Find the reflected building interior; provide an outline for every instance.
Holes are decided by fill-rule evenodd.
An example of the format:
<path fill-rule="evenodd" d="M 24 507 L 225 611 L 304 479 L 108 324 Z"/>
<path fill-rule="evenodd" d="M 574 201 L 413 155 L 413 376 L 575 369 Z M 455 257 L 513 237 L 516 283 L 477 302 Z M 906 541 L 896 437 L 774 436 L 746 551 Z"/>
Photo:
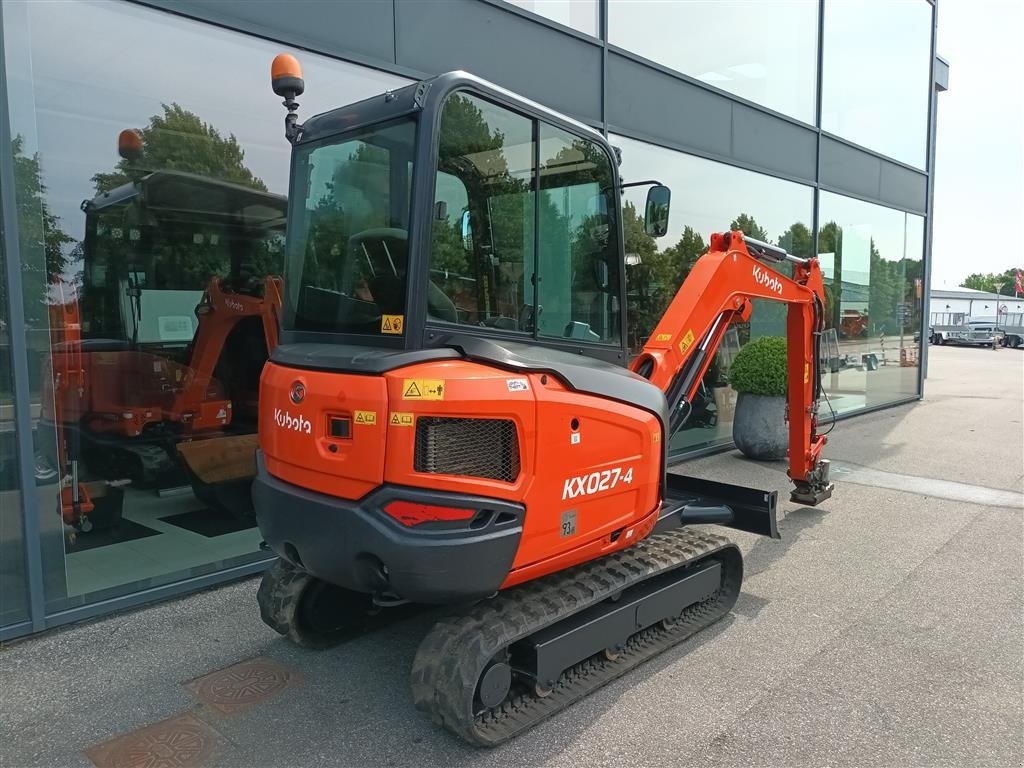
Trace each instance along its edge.
<path fill-rule="evenodd" d="M 644 187 L 625 188 L 620 220 L 625 239 L 628 345 L 635 354 L 715 231 L 735 228 L 801 256 L 820 256 L 828 295 L 824 384 L 831 408 L 839 415 L 920 396 L 920 334 L 925 296 L 932 3 L 910 0 L 883 23 L 872 4 L 809 0 L 650 2 L 643 0 L 453 0 L 446 4 L 324 5 L 318 25 L 334 30 L 330 40 L 274 4 L 194 3 L 190 18 L 144 2 L 4 2 L 0 11 L 4 173 L 4 265 L 0 288 L 0 632 L 16 635 L 148 599 L 254 571 L 267 561 L 248 495 L 256 443 L 256 402 L 260 370 L 275 342 L 285 283 L 282 273 L 290 154 L 266 75 L 275 53 L 300 48 L 308 89 L 301 99 L 304 118 L 384 92 L 420 77 L 463 67 L 606 131 L 622 154 L 619 174 L 625 182 L 656 179 L 673 190 L 668 234 L 655 241 L 642 229 Z M 482 300 L 463 244 L 475 237 L 513 237 L 512 227 L 490 234 L 459 217 L 476 195 L 466 165 L 480 147 L 452 145 L 436 171 L 436 205 L 449 215 L 435 226 L 430 278 L 452 301 L 432 308 L 432 321 L 477 323 L 508 316 L 525 332 L 556 336 L 577 325 L 586 343 L 615 345 L 623 309 L 607 297 L 620 267 L 605 257 L 611 212 L 600 200 L 614 177 L 614 164 L 548 126 L 535 135 L 523 115 L 488 113 L 488 141 L 525 148 L 517 172 L 539 163 L 539 190 L 509 179 L 489 204 L 502 221 L 540 209 L 536 251 L 519 229 L 519 258 L 501 264 L 501 293 L 511 304 L 540 303 L 569 309 L 534 319 Z M 674 458 L 729 444 L 735 398 L 728 376 L 733 355 L 752 337 L 785 334 L 785 309 L 757 301 L 749 323 L 732 328 L 706 376 L 692 416 L 670 445 Z M 354 150 L 344 157 L 324 158 L 309 177 L 321 200 L 335 195 L 351 217 L 360 202 L 331 187 L 337 163 L 377 163 Z M 327 216 L 315 266 L 328 284 L 333 245 Z M 873 36 L 872 62 L 865 64 L 857 37 Z M 484 55 L 472 39 L 502 31 Z M 16 303 L 25 331 L 12 339 L 12 308 Z M 551 71 L 550 82 L 529 75 L 537 61 Z M 687 118 L 677 126 L 668 111 L 685 102 Z M 27 552 L 37 553 L 41 569 L 30 579 Z M 594 168 L 585 176 L 564 171 L 575 164 Z M 22 483 L 22 466 L 35 468 L 32 484 Z M 824 150 L 834 144 L 845 152 L 833 162 Z"/>

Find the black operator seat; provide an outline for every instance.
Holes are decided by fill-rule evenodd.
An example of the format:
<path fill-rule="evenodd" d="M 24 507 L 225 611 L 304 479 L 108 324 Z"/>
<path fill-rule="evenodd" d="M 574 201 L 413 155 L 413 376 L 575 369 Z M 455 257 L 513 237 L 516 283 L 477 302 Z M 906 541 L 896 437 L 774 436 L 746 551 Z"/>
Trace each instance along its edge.
<path fill-rule="evenodd" d="M 364 262 L 367 286 L 381 314 L 405 314 L 405 300 L 408 257 L 408 236 L 406 230 L 397 228 L 375 228 L 363 231 L 351 237 L 348 242 L 350 253 L 355 260 Z M 450 322 L 458 322 L 458 314 L 454 302 L 432 281 L 428 280 L 427 293 L 428 312 L 431 316 Z M 416 290 L 416 286 L 410 286 L 410 290 Z"/>

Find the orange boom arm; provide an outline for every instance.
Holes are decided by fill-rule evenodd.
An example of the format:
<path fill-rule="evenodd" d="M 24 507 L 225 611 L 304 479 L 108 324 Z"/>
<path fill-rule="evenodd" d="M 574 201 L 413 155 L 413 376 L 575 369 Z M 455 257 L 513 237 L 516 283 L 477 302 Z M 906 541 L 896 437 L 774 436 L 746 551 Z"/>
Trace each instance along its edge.
<path fill-rule="evenodd" d="M 820 392 L 818 341 L 824 326 L 824 286 L 818 260 L 797 258 L 778 248 L 744 236 L 740 231 L 712 234 L 709 252 L 700 258 L 671 302 L 641 353 L 630 367 L 665 392 L 670 408 L 669 432 L 673 432 L 685 422 L 698 386 L 730 324 L 749 320 L 754 297 L 787 303 L 788 375 L 789 475 L 796 486 L 791 495 L 793 501 L 814 505 L 830 496 L 832 487 L 828 477 L 828 462 L 819 457 L 827 438 L 817 433 L 818 403 Z M 767 261 L 789 261 L 795 265 L 793 279 L 767 268 Z"/>

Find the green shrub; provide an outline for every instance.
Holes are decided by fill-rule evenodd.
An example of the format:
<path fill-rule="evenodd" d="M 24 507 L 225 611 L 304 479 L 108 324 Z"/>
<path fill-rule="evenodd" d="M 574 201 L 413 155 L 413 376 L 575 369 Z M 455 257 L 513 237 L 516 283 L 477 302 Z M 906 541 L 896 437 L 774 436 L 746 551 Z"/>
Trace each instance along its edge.
<path fill-rule="evenodd" d="M 740 349 L 730 367 L 729 378 L 731 386 L 738 392 L 746 392 L 751 394 L 775 396 L 787 395 L 787 342 L 784 337 L 772 336 L 763 336 L 750 341 Z"/>

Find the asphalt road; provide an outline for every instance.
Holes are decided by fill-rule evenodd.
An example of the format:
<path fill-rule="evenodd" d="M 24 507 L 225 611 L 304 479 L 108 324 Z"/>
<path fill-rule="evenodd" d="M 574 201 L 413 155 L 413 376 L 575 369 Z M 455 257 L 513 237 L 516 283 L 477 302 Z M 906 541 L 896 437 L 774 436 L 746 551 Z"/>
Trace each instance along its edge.
<path fill-rule="evenodd" d="M 738 536 L 747 560 L 743 592 L 731 616 L 509 744 L 489 752 L 466 747 L 428 723 L 410 704 L 407 677 L 413 654 L 433 615 L 420 615 L 330 651 L 311 652 L 292 647 L 259 622 L 253 580 L 18 643 L 0 651 L 0 766 L 91 765 L 83 750 L 124 732 L 188 711 L 222 736 L 213 764 L 229 766 L 677 766 L 1020 766 L 1024 761 L 1024 495 L 1022 424 L 1024 420 L 1024 352 L 934 347 L 925 401 L 843 421 L 836 426 L 828 450 L 836 471 L 836 495 L 819 510 L 782 503 L 781 542 Z M 199 703 L 185 682 L 255 656 L 272 658 L 296 675 L 290 688 L 242 713 L 227 715 Z M 787 488 L 783 465 L 754 464 L 730 452 L 681 465 L 676 471 L 779 490 Z"/>

